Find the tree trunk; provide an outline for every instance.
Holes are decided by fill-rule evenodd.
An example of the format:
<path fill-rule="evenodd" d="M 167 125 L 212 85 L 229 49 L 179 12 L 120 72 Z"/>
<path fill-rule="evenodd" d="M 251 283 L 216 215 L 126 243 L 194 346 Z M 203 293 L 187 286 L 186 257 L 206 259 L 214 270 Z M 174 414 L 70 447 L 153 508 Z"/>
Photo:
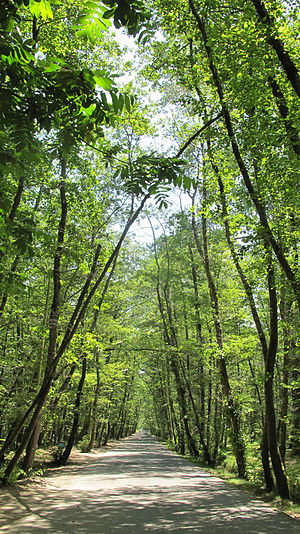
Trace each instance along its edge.
<path fill-rule="evenodd" d="M 174 442 L 175 446 L 177 445 L 180 438 L 180 430 L 178 422 L 175 411 L 172 395 L 171 391 L 170 376 L 169 364 L 167 361 L 167 367 L 166 371 L 167 375 L 167 386 L 168 402 L 170 410 L 172 429 L 172 433 L 174 437 Z"/>
<path fill-rule="evenodd" d="M 261 442 L 261 457 L 264 474 L 265 488 L 267 492 L 271 492 L 274 488 L 274 483 L 270 466 L 269 457 L 269 452 L 268 433 L 266 419 L 264 422 L 262 439 Z"/>
<path fill-rule="evenodd" d="M 291 392 L 292 423 L 291 432 L 290 442 L 291 450 L 291 455 L 300 456 L 300 389 L 299 378 L 300 358 L 299 349 L 298 352 L 294 343 L 292 349 L 293 358 L 292 359 L 292 364 L 291 381 L 294 385 Z"/>
<path fill-rule="evenodd" d="M 288 322 L 290 318 L 287 309 L 287 305 L 285 292 L 285 288 L 283 288 L 279 306 L 282 323 L 283 333 L 283 353 L 282 376 L 282 381 L 280 392 L 280 403 L 279 426 L 278 439 L 281 458 L 285 465 L 287 433 L 287 421 L 289 402 L 289 378 L 290 354 L 293 343 L 292 335 L 288 327 Z"/>
<path fill-rule="evenodd" d="M 42 408 L 41 402 L 45 403 L 58 364 L 62 356 L 69 345 L 72 339 L 84 317 L 87 309 L 95 293 L 106 274 L 118 255 L 124 240 L 130 228 L 141 212 L 150 194 L 145 195 L 136 211 L 130 216 L 115 248 L 106 263 L 101 273 L 90 290 L 90 284 L 95 275 L 98 257 L 100 252 L 100 246 L 97 247 L 90 272 L 80 294 L 71 318 L 68 324 L 62 341 L 57 351 L 56 344 L 60 288 L 60 264 L 67 211 L 67 207 L 65 193 L 64 180 L 62 179 L 60 189 L 62 209 L 61 219 L 58 232 L 58 242 L 54 262 L 53 276 L 54 284 L 53 300 L 49 323 L 50 325 L 49 336 L 48 361 L 46 369 L 44 382 L 36 397 L 24 415 L 17 428 L 12 432 L 0 451 L 0 461 L 4 459 L 4 455 L 11 446 L 24 426 L 35 407 L 37 407 L 22 441 L 22 451 L 21 444 L 6 470 L 4 476 L 5 480 L 10 475 L 26 446 L 33 430 L 32 425 Z M 66 163 L 63 160 L 62 167 L 62 178 L 65 176 Z M 26 435 L 27 441 L 24 441 Z"/>
<path fill-rule="evenodd" d="M 67 444 L 63 452 L 57 461 L 57 465 L 65 465 L 67 462 L 72 450 L 76 437 L 79 424 L 79 413 L 83 387 L 85 379 L 86 373 L 87 361 L 85 356 L 82 362 L 82 371 L 80 379 L 78 386 L 77 392 L 74 409 L 73 422 L 71 430 Z"/>
<path fill-rule="evenodd" d="M 263 1 L 261 0 L 251 0 L 254 6 L 259 19 L 262 24 L 266 30 L 267 34 L 267 39 L 270 45 L 275 51 L 285 73 L 287 77 L 299 98 L 300 98 L 300 77 L 297 68 L 284 46 L 283 42 L 279 38 L 275 36 L 276 30 L 276 26 L 274 20 L 269 13 Z"/>
<path fill-rule="evenodd" d="M 263 327 L 258 314 L 252 290 L 250 285 L 244 272 L 235 249 L 234 243 L 231 236 L 225 192 L 224 185 L 217 166 L 210 154 L 210 162 L 218 180 L 223 219 L 227 243 L 234 263 L 244 288 L 261 345 L 263 357 L 266 366 L 268 355 L 268 350 L 269 350 Z M 267 434 L 267 428 L 264 418 L 263 420 L 263 427 L 261 447 L 261 456 L 264 473 L 265 482 L 267 491 L 272 491 L 273 483 L 269 461 L 269 454 Z M 259 388 L 257 386 L 257 391 L 259 402 L 261 403 Z M 253 372 L 250 360 L 249 361 L 250 368 L 252 375 Z"/>
<path fill-rule="evenodd" d="M 60 276 L 60 269 L 66 224 L 67 212 L 67 204 L 65 190 L 66 166 L 66 162 L 63 158 L 61 168 L 60 196 L 61 206 L 61 216 L 58 228 L 57 246 L 54 258 L 53 271 L 53 297 L 49 321 L 49 339 L 47 363 L 44 379 L 40 390 L 15 431 L 9 444 L 6 443 L 6 450 L 3 446 L 0 454 L 3 455 L 13 442 L 18 435 L 36 405 L 34 413 L 22 440 L 13 457 L 10 461 L 4 473 L 4 479 L 7 480 L 15 467 L 30 439 L 34 431 L 35 426 L 40 416 L 41 411 L 47 398 L 55 372 L 57 364 L 55 362 L 57 335 L 57 330 L 59 314 L 61 285 Z"/>
<path fill-rule="evenodd" d="M 51 385 L 53 378 L 51 375 L 47 375 L 37 396 L 31 406 L 31 412 L 36 405 L 36 407 L 30 422 L 27 428 L 24 432 L 20 443 L 13 457 L 8 464 L 4 472 L 3 482 L 6 482 L 9 478 L 12 472 L 16 466 L 31 437 L 40 414 L 47 398 Z M 18 431 L 12 442 L 14 442 L 16 437 L 24 427 L 24 425 L 19 425 Z"/>
<path fill-rule="evenodd" d="M 39 415 L 30 439 L 27 446 L 26 450 L 26 454 L 22 463 L 22 468 L 26 473 L 32 468 L 39 440 L 40 433 L 41 431 L 42 417 L 42 413 L 39 414 Z"/>
<path fill-rule="evenodd" d="M 297 130 L 293 124 L 290 116 L 290 112 L 285 98 L 274 76 L 269 76 L 268 80 L 273 94 L 273 96 L 280 114 L 283 120 L 287 135 L 290 141 L 292 149 L 297 157 L 300 156 L 300 140 L 299 135 Z"/>
<path fill-rule="evenodd" d="M 207 226 L 206 217 L 203 212 L 202 219 L 203 251 L 197 233 L 194 210 L 192 216 L 192 224 L 196 246 L 203 263 L 208 283 L 212 311 L 214 322 L 216 337 L 216 341 L 219 348 L 219 354 L 217 359 L 217 363 L 219 371 L 223 395 L 227 403 L 227 409 L 231 425 L 231 432 L 232 444 L 238 469 L 239 476 L 242 478 L 246 477 L 245 447 L 241 433 L 239 417 L 239 410 L 233 399 L 227 371 L 226 363 L 223 354 L 223 338 L 219 310 L 219 303 L 217 291 L 210 267 L 208 248 Z M 206 187 L 203 183 L 203 197 L 204 209 L 206 204 Z"/>
<path fill-rule="evenodd" d="M 199 453 L 194 440 L 191 434 L 189 426 L 189 420 L 186 402 L 185 392 L 182 381 L 178 364 L 176 359 L 178 355 L 173 353 L 172 352 L 170 362 L 172 371 L 174 375 L 177 392 L 178 403 L 181 413 L 181 419 L 183 423 L 184 428 L 187 440 L 187 444 L 189 451 L 192 456 L 198 457 Z"/>
<path fill-rule="evenodd" d="M 163 334 L 166 344 L 172 348 L 176 349 L 178 345 L 171 306 L 169 299 L 169 261 L 168 250 L 166 249 L 168 264 L 166 279 L 166 281 L 163 287 L 161 286 L 160 273 L 160 267 L 157 254 L 155 236 L 151 221 L 149 221 L 152 229 L 154 246 L 155 258 L 157 269 L 157 279 L 156 290 L 159 309 L 163 325 Z M 178 403 L 180 411 L 180 421 L 181 429 L 183 426 L 186 437 L 189 451 L 192 456 L 199 456 L 199 452 L 197 448 L 189 427 L 189 417 L 186 400 L 185 392 L 179 367 L 177 360 L 178 354 L 176 351 L 172 351 L 170 355 L 170 367 L 174 376 Z M 183 442 L 180 437 L 179 442 L 181 449 L 183 449 Z M 162 291 L 163 292 L 164 300 L 162 297 Z"/>
<path fill-rule="evenodd" d="M 265 379 L 264 383 L 265 395 L 266 421 L 270 454 L 279 494 L 283 498 L 290 499 L 290 494 L 286 474 L 283 466 L 278 448 L 275 409 L 274 404 L 273 383 L 275 362 L 278 342 L 278 324 L 277 297 L 275 283 L 275 279 L 270 250 L 266 250 L 269 256 L 268 273 L 268 286 L 270 305 L 270 338 L 267 357 L 265 364 Z"/>
<path fill-rule="evenodd" d="M 91 418 L 90 433 L 90 437 L 88 446 L 87 450 L 89 451 L 93 448 L 95 440 L 96 435 L 97 415 L 98 398 L 100 393 L 100 387 L 101 385 L 100 380 L 99 361 L 98 352 L 96 355 L 96 371 L 97 381 L 94 396 L 94 398 L 91 410 Z"/>
<path fill-rule="evenodd" d="M 212 49 L 209 41 L 204 22 L 197 11 L 193 0 L 188 0 L 191 10 L 201 34 L 209 64 L 209 66 L 223 112 L 224 120 L 230 142 L 235 159 L 242 176 L 250 197 L 255 207 L 261 224 L 264 229 L 265 238 L 271 246 L 287 278 L 290 282 L 297 300 L 299 311 L 300 309 L 300 284 L 296 277 L 295 273 L 288 262 L 281 245 L 275 238 L 269 224 L 265 208 L 261 201 L 258 194 L 253 185 L 235 137 L 231 116 L 226 102 L 220 77 L 213 59 Z"/>
<path fill-rule="evenodd" d="M 211 458 L 209 450 L 206 443 L 205 442 L 203 432 L 203 423 L 199 421 L 199 416 L 197 411 L 196 406 L 189 382 L 187 377 L 185 371 L 183 364 L 181 366 L 183 375 L 188 392 L 195 419 L 196 426 L 198 430 L 198 433 L 201 446 L 203 450 L 204 461 L 209 465 L 212 466 L 213 462 Z"/>

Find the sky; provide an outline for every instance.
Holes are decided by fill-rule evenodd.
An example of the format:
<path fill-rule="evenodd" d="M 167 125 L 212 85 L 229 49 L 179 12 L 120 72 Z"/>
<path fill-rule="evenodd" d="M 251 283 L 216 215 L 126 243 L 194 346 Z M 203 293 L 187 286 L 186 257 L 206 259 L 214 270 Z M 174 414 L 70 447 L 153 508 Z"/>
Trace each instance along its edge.
<path fill-rule="evenodd" d="M 133 36 L 128 36 L 124 30 L 112 28 L 110 32 L 123 50 L 127 48 L 124 57 L 124 62 L 128 61 L 132 61 L 137 50 L 137 45 Z M 148 244 L 153 242 L 153 236 L 150 224 L 146 217 L 140 216 L 133 226 L 129 234 L 133 238 L 142 243 Z M 175 212 L 180 211 L 181 207 L 185 208 L 190 206 L 191 201 L 188 195 L 179 191 L 169 192 L 168 209 L 161 209 L 162 218 Z M 170 156 L 174 155 L 174 143 L 170 142 L 164 135 L 154 137 L 156 138 L 144 136 L 141 142 L 141 148 L 152 151 L 154 149 L 161 151 L 168 151 L 170 148 Z M 147 96 L 147 103 L 151 102 L 158 103 L 163 95 L 160 92 L 149 87 L 149 92 Z M 123 76 L 117 79 L 119 85 L 121 86 L 135 80 L 136 72 L 134 69 L 131 73 L 127 73 Z M 151 221 L 157 238 L 163 231 L 157 217 L 152 217 Z M 156 123 L 160 120 L 166 118 L 167 109 L 163 112 L 157 113 L 153 118 L 153 122 Z M 163 36 L 158 35 L 158 39 L 163 39 Z M 148 201 L 148 206 L 151 206 L 151 201 Z M 179 148 L 175 146 L 175 151 Z"/>

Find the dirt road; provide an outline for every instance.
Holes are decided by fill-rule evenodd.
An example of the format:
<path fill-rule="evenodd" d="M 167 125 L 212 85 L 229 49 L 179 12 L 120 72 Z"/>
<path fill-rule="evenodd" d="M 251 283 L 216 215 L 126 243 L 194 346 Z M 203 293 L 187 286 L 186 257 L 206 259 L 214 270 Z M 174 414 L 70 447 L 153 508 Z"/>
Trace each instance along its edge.
<path fill-rule="evenodd" d="M 37 484 L 19 488 L 9 495 L 6 490 L 1 493 L 1 533 L 12 533 L 29 534 L 33 533 L 116 534 L 170 533 L 241 534 L 300 534 L 300 523 L 272 509 L 268 505 L 229 485 L 170 452 L 147 433 L 140 433 L 117 444 L 103 454 L 84 455 L 80 465 L 72 465 L 57 469 Z"/>

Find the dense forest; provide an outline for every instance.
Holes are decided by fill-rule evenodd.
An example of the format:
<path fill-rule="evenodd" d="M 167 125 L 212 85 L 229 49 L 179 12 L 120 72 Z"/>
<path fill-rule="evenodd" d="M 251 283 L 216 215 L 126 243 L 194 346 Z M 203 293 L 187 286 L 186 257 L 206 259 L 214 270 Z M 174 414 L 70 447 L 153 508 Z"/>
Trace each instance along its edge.
<path fill-rule="evenodd" d="M 210 467 L 227 460 L 240 477 L 255 481 L 284 498 L 300 499 L 300 484 L 294 472 L 300 455 L 300 360 L 297 346 L 300 300 L 298 268 L 300 128 L 300 11 L 297 0 L 153 0 L 1 0 L 0 19 L 0 170 L 0 240 L 0 450 L 1 478 L 4 483 L 30 473 L 40 450 L 51 449 L 57 465 L 67 463 L 73 445 L 87 451 L 145 428 L 171 444 L 179 453 L 196 457 Z"/>

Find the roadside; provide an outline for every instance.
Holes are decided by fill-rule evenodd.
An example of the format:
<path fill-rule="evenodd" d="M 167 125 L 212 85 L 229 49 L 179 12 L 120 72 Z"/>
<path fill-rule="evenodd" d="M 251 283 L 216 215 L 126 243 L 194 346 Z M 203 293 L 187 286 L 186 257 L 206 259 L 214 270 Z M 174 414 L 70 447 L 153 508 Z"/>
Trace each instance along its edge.
<path fill-rule="evenodd" d="M 295 519 L 300 521 L 300 503 L 281 499 L 275 491 L 267 493 L 261 485 L 237 477 L 236 469 L 228 467 L 225 465 L 221 465 L 214 468 L 209 468 L 196 458 L 186 455 L 184 457 L 192 463 L 214 475 L 219 477 L 227 483 L 232 485 L 262 500 L 271 506 Z M 161 441 L 169 450 L 181 456 L 177 451 L 166 442 Z M 300 479 L 299 481 L 299 487 L 300 485 Z"/>

